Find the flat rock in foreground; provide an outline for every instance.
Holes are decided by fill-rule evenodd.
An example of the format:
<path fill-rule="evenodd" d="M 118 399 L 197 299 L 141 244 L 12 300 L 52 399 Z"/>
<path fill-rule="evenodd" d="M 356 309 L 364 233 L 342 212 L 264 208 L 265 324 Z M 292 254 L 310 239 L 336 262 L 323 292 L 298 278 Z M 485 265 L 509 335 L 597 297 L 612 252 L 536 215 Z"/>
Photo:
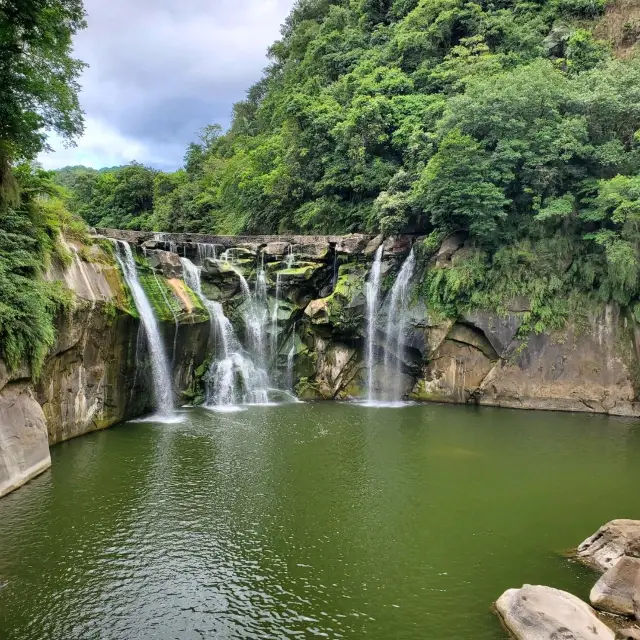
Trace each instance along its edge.
<path fill-rule="evenodd" d="M 595 534 L 585 540 L 577 549 L 576 556 L 579 560 L 592 567 L 603 572 L 614 566 L 623 556 L 640 557 L 640 520 L 618 519 L 610 522 L 601 527 Z"/>
<path fill-rule="evenodd" d="M 614 640 L 615 633 L 600 621 L 591 607 L 576 597 L 566 592 L 544 586 L 525 585 L 521 588 L 507 590 L 496 603 L 496 609 L 506 627 L 517 640 Z"/>
<path fill-rule="evenodd" d="M 597 581 L 590 594 L 590 600 L 594 607 L 609 613 L 628 616 L 634 616 L 640 620 L 640 559 L 624 556 Z"/>

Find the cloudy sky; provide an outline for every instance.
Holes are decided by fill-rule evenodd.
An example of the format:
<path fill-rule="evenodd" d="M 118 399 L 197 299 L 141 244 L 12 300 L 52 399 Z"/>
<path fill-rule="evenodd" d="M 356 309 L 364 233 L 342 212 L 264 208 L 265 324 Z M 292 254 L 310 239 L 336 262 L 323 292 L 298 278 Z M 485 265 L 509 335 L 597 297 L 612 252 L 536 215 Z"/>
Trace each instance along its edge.
<path fill-rule="evenodd" d="M 47 169 L 78 164 L 96 167 L 119 165 L 134 160 L 163 169 L 175 169 L 181 164 L 186 146 L 203 126 L 217 122 L 225 128 L 229 125 L 232 104 L 244 97 L 246 89 L 259 78 L 267 63 L 266 49 L 279 35 L 279 28 L 293 5 L 293 0 L 85 0 L 89 27 L 76 38 L 76 56 L 89 64 L 82 77 L 81 105 L 85 113 L 85 134 L 76 147 L 67 149 L 55 138 L 49 141 L 56 151 L 42 156 L 40 160 Z"/>

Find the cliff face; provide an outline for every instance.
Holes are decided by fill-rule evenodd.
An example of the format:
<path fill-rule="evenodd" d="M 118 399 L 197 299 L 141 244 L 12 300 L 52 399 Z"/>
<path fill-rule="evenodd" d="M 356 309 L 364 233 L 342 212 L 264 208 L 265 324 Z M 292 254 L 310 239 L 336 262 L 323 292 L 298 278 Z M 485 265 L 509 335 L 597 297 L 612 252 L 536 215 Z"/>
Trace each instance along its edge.
<path fill-rule="evenodd" d="M 263 265 L 268 315 L 264 339 L 277 348 L 271 355 L 272 382 L 281 388 L 292 388 L 303 399 L 351 399 L 365 396 L 369 370 L 366 363 L 366 284 L 374 254 L 383 239 L 368 236 L 259 238 L 229 239 L 186 235 L 161 237 L 133 232 L 111 232 L 145 251 L 139 251 L 141 280 L 155 308 L 172 366 L 174 389 L 180 404 L 203 400 L 202 374 L 216 349 L 207 312 L 186 284 L 178 253 L 202 262 L 202 294 L 220 303 L 240 338 L 246 337 L 246 282 L 257 283 L 258 265 Z M 537 409 L 597 412 L 628 416 L 639 416 L 640 330 L 633 319 L 612 305 L 594 311 L 585 319 L 571 321 L 560 331 L 522 336 L 520 330 L 528 305 L 527 299 L 514 299 L 504 315 L 480 309 L 449 319 L 435 319 L 415 287 L 407 309 L 406 343 L 398 366 L 394 365 L 394 385 L 406 399 Z M 77 295 L 74 310 L 58 319 L 58 336 L 37 382 L 27 368 L 9 372 L 0 361 L 0 496 L 14 489 L 50 466 L 49 445 L 149 413 L 153 397 L 146 343 L 140 322 L 110 253 L 95 245 L 88 250 L 73 246 L 73 261 L 68 268 L 52 267 L 46 277 L 63 281 Z M 382 287 L 375 322 L 373 379 L 384 385 L 384 363 L 398 356 L 388 348 L 388 293 L 410 248 L 411 237 L 386 239 L 381 270 Z M 232 264 L 208 255 L 233 250 Z M 443 246 L 438 259 L 447 261 L 452 253 Z M 287 255 L 295 255 L 295 263 L 287 263 Z"/>
<path fill-rule="evenodd" d="M 430 353 L 412 392 L 412 397 L 419 400 L 477 404 L 517 408 L 592 412 L 626 416 L 640 416 L 640 405 L 637 401 L 637 327 L 612 304 L 590 316 L 585 326 L 569 322 L 563 330 L 544 334 L 532 334 L 523 339 L 515 337 L 518 315 L 503 317 L 488 313 L 478 313 L 462 318 L 451 326 L 443 337 L 443 327 L 427 328 L 427 339 L 430 343 Z"/>
<path fill-rule="evenodd" d="M 109 255 L 95 246 L 83 256 L 73 247 L 73 262 L 67 269 L 58 264 L 49 269 L 46 278 L 64 281 L 76 296 L 73 312 L 59 316 L 57 339 L 36 382 L 27 368 L 9 372 L 0 361 L 0 496 L 16 488 L 50 466 L 49 446 L 144 414 L 152 409 L 152 395 L 145 342 L 140 322 L 131 306 L 118 269 Z M 200 310 L 184 308 L 178 319 L 178 324 L 165 322 L 162 327 L 168 351 L 173 355 L 173 377 L 177 394 L 191 385 L 194 371 L 205 359 L 210 324 Z M 176 295 L 175 304 L 182 304 Z"/>
<path fill-rule="evenodd" d="M 398 373 L 400 392 L 417 401 L 433 401 L 523 408 L 593 412 L 635 416 L 640 414 L 638 401 L 640 334 L 634 320 L 613 305 L 593 310 L 587 318 L 568 322 L 562 330 L 543 334 L 520 335 L 520 329 L 529 307 L 525 297 L 512 300 L 503 316 L 488 310 L 472 310 L 457 318 L 435 319 L 429 308 L 429 301 L 420 296 L 416 287 L 410 297 L 405 347 Z M 366 361 L 366 282 L 375 252 L 383 238 L 358 235 L 339 237 L 253 237 L 241 238 L 179 234 L 156 234 L 102 230 L 106 233 L 145 247 L 150 252 L 172 249 L 182 255 L 196 256 L 201 242 L 217 247 L 219 252 L 230 249 L 242 252 L 233 270 L 211 260 L 204 260 L 203 287 L 208 296 L 221 302 L 235 327 L 242 333 L 243 296 L 236 271 L 240 269 L 251 282 L 258 260 L 265 265 L 271 310 L 278 289 L 279 370 L 283 370 L 288 356 L 293 355 L 294 388 L 302 399 L 345 399 L 363 397 L 368 376 Z M 382 363 L 389 357 L 386 333 L 389 291 L 415 239 L 406 236 L 385 239 L 381 276 L 383 282 L 375 325 L 373 380 L 378 382 L 384 378 Z M 436 252 L 439 266 L 450 264 L 464 242 L 452 237 Z M 295 268 L 284 268 L 283 259 L 290 251 L 296 255 Z M 414 286 L 422 277 L 418 269 L 414 278 Z"/>

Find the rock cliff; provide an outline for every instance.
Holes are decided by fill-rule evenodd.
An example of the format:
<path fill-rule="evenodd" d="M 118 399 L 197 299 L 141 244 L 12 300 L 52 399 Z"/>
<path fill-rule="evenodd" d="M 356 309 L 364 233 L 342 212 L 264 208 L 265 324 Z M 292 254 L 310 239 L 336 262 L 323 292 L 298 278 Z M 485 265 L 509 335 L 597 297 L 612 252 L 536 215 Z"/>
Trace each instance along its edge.
<path fill-rule="evenodd" d="M 389 293 L 408 252 L 421 241 L 409 236 L 384 239 L 367 235 L 302 237 L 297 236 L 226 237 L 100 230 L 92 246 L 70 245 L 71 264 L 50 266 L 46 278 L 63 281 L 75 295 L 74 310 L 58 318 L 58 338 L 37 381 L 27 369 L 8 372 L 0 362 L 0 496 L 26 481 L 49 466 L 48 446 L 150 412 L 152 395 L 144 331 L 105 237 L 128 241 L 136 250 L 140 280 L 153 304 L 172 365 L 174 391 L 183 403 L 201 402 L 205 396 L 203 378 L 215 350 L 213 327 L 203 301 L 218 301 L 242 341 L 256 328 L 247 325 L 247 286 L 263 286 L 268 321 L 262 321 L 273 385 L 294 390 L 302 399 L 347 399 L 363 397 L 369 373 L 366 363 L 366 285 L 374 254 L 382 244 L 381 289 L 374 325 L 372 379 L 384 380 L 383 363 L 394 362 L 395 387 L 408 399 L 524 408 L 594 412 L 628 416 L 640 416 L 638 397 L 640 334 L 633 317 L 614 305 L 596 308 L 554 332 L 523 334 L 524 318 L 529 310 L 526 298 L 514 299 L 503 313 L 473 308 L 455 318 L 437 318 L 421 293 L 420 280 L 430 263 L 445 267 L 463 247 L 463 239 L 450 237 L 431 260 L 416 269 L 409 300 L 402 353 L 389 350 Z M 188 257 L 202 267 L 199 295 L 187 287 L 181 257 Z"/>
<path fill-rule="evenodd" d="M 57 339 L 37 380 L 32 380 L 31 372 L 26 368 L 9 372 L 0 360 L 0 497 L 50 467 L 49 446 L 59 442 L 139 416 L 151 410 L 151 392 L 145 342 L 139 321 L 117 267 L 107 248 L 74 246 L 70 244 L 73 260 L 69 266 L 54 264 L 48 270 L 46 278 L 62 281 L 75 295 L 73 310 L 60 315 L 57 324 Z M 176 394 L 192 385 L 194 371 L 204 361 L 209 333 L 208 318 L 201 307 L 188 308 L 176 294 L 172 304 L 182 312 L 175 319 L 167 310 L 163 327 L 169 353 L 173 353 L 173 372 Z"/>

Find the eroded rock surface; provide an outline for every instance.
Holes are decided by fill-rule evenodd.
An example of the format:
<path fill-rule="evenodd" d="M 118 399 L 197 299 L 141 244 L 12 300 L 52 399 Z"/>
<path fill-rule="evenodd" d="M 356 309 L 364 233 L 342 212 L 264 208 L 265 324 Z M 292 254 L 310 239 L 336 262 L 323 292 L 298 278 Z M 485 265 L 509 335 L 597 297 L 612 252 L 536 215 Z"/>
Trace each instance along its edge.
<path fill-rule="evenodd" d="M 506 627 L 517 640 L 614 640 L 615 636 L 614 632 L 601 622 L 592 608 L 576 597 L 566 592 L 544 586 L 525 585 L 519 589 L 511 589 L 505 592 L 496 603 L 496 609 Z"/>
<path fill-rule="evenodd" d="M 618 519 L 610 522 L 601 527 L 597 532 L 585 540 L 578 548 L 575 556 L 584 563 L 600 571 L 606 571 L 616 565 L 623 556 L 628 556 L 640 559 L 640 520 Z"/>
<path fill-rule="evenodd" d="M 18 382 L 4 385 L 0 390 L 0 498 L 49 468 L 51 464 L 48 442 L 46 421 L 43 411 L 35 398 L 28 382 Z"/>
<path fill-rule="evenodd" d="M 10 372 L 0 361 L 0 496 L 16 488 L 50 466 L 49 445 L 134 418 L 152 409 L 152 396 L 145 339 L 140 329 L 140 322 L 131 307 L 117 267 L 99 247 L 83 248 L 82 255 L 93 259 L 88 262 L 72 244 L 68 246 L 73 249 L 73 260 L 68 268 L 54 263 L 47 272 L 46 279 L 62 281 L 76 295 L 73 311 L 61 313 L 57 322 L 57 338 L 44 364 L 38 380 L 34 384 L 29 368 L 24 366 Z M 205 359 L 210 327 L 207 317 L 194 308 L 187 309 L 179 295 L 175 295 L 174 304 L 179 311 L 170 324 L 161 322 L 168 353 L 172 355 L 175 390 L 185 390 L 192 382 L 194 371 Z"/>
<path fill-rule="evenodd" d="M 178 254 L 166 251 L 159 250 L 147 252 L 147 258 L 151 268 L 162 274 L 165 278 L 181 278 L 183 274 L 183 267 Z"/>
<path fill-rule="evenodd" d="M 624 556 L 600 578 L 591 591 L 590 600 L 594 607 L 609 613 L 627 616 L 634 616 L 640 620 L 640 558 L 635 558 Z"/>

